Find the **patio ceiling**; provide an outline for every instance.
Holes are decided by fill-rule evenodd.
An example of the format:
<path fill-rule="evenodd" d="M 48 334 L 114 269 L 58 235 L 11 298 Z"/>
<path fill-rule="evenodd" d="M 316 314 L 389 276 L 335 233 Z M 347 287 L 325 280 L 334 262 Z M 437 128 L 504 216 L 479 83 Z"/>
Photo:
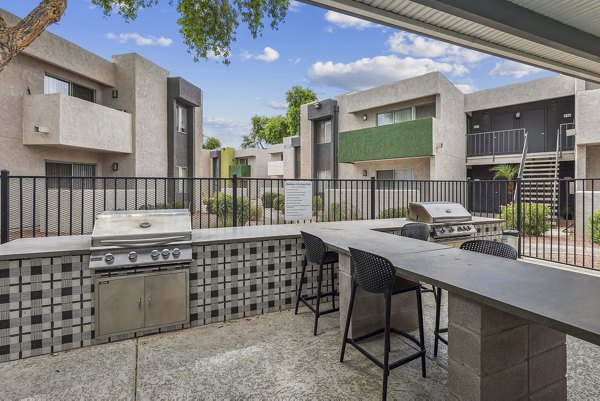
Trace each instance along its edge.
<path fill-rule="evenodd" d="M 600 23 L 600 3 L 596 0 L 580 0 L 575 2 L 552 0 L 488 0 L 484 1 L 462 0 L 302 0 L 307 3 L 319 6 L 388 26 L 420 34 L 447 42 L 594 82 L 600 83 Z"/>

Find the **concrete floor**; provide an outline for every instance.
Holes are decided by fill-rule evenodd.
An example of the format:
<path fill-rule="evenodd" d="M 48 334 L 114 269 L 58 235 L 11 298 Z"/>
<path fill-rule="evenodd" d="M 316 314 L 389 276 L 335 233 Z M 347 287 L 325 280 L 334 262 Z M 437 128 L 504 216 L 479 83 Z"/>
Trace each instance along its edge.
<path fill-rule="evenodd" d="M 340 336 L 337 313 L 320 318 L 318 337 L 311 336 L 313 315 L 307 312 L 295 316 L 291 310 L 256 317 L 120 342 L 0 364 L 0 398 L 9 400 L 26 398 L 66 400 L 85 399 L 127 400 L 182 399 L 322 399 L 378 400 L 381 393 L 381 371 L 350 346 L 347 351 L 345 362 L 339 363 Z M 422 379 L 418 360 L 397 368 L 390 375 L 388 395 L 390 399 L 407 400 L 446 400 L 447 362 L 446 346 L 442 346 L 440 356 L 436 359 L 430 354 L 427 362 L 428 378 Z M 600 386 L 596 380 L 600 375 L 600 348 L 569 337 L 568 342 L 568 371 L 569 399 L 578 400 L 600 399 Z M 433 296 L 425 293 L 425 318 L 429 354 L 433 348 Z M 392 341 L 393 360 L 412 350 L 402 339 Z M 375 340 L 367 346 L 381 355 L 382 342 Z"/>

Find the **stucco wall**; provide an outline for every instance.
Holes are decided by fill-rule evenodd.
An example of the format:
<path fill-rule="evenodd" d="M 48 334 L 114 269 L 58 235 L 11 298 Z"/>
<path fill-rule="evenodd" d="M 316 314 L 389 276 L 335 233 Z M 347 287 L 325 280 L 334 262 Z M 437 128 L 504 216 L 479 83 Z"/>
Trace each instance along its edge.
<path fill-rule="evenodd" d="M 65 146 L 84 150 L 128 153 L 132 152 L 132 118 L 130 114 L 70 96 L 61 94 L 50 94 L 46 95 L 24 96 L 23 133 L 23 141 L 25 145 L 38 145 Z M 35 127 L 48 127 L 48 133 L 35 132 Z"/>
<path fill-rule="evenodd" d="M 313 124 L 308 118 L 308 107 L 311 105 L 302 105 L 300 109 L 301 113 L 300 139 L 301 143 L 301 153 L 300 174 L 300 178 L 307 179 L 312 178 L 313 152 Z"/>
<path fill-rule="evenodd" d="M 600 143 L 600 89 L 594 90 L 578 91 L 575 100 L 575 115 L 576 137 L 576 142 L 578 145 L 591 144 L 596 144 Z"/>
<path fill-rule="evenodd" d="M 234 156 L 236 159 L 243 158 L 248 158 L 248 163 L 251 167 L 251 176 L 254 178 L 268 178 L 268 162 L 270 159 L 270 155 L 268 154 L 266 149 L 258 149 L 255 148 L 251 149 L 236 149 Z"/>
<path fill-rule="evenodd" d="M 561 75 L 559 76 L 546 78 L 480 91 L 465 95 L 464 100 L 464 111 L 468 112 L 506 106 L 511 105 L 574 95 L 576 90 L 584 82 L 573 78 Z"/>
<path fill-rule="evenodd" d="M 58 66 L 63 70 L 67 70 L 88 78 L 105 85 L 112 86 L 115 84 L 115 74 L 114 67 L 111 62 L 72 43 L 66 40 L 46 31 L 39 36 L 35 41 L 24 50 L 24 54 L 44 61 L 44 62 Z M 20 20 L 17 16 L 0 9 L 1 14 L 9 26 L 15 25 Z"/>
<path fill-rule="evenodd" d="M 338 172 L 340 179 L 370 179 L 370 177 L 376 177 L 376 172 L 380 170 L 388 170 L 413 169 L 413 178 L 416 180 L 428 180 L 430 177 L 430 157 L 423 158 L 411 158 L 362 162 L 352 164 L 348 163 L 340 163 Z M 367 175 L 363 176 L 363 170 L 367 170 Z"/>

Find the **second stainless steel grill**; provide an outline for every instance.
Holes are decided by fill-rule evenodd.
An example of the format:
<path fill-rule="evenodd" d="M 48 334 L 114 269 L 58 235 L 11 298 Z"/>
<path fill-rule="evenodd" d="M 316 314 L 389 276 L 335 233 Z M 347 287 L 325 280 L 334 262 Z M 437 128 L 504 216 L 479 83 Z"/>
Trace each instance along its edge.
<path fill-rule="evenodd" d="M 477 231 L 472 221 L 472 216 L 461 204 L 450 202 L 410 202 L 408 206 L 408 220 L 413 221 L 427 223 L 431 226 L 433 239 L 438 239 L 469 236 L 474 235 Z"/>

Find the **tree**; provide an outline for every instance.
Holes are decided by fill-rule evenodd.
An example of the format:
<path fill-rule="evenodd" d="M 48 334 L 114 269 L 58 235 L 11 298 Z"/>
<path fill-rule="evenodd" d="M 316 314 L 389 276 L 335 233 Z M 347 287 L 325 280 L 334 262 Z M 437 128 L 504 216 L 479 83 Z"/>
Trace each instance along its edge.
<path fill-rule="evenodd" d="M 244 135 L 241 147 L 245 149 L 250 148 L 256 148 L 265 149 L 266 145 L 266 140 L 264 132 L 267 123 L 269 118 L 265 116 L 254 115 L 251 119 L 251 124 L 252 126 L 250 135 Z"/>
<path fill-rule="evenodd" d="M 253 38 L 262 34 L 265 22 L 269 23 L 270 28 L 275 30 L 284 21 L 290 0 L 177 0 L 176 6 L 180 16 L 177 22 L 184 41 L 195 61 L 210 55 L 222 57 L 225 64 L 229 64 L 229 57 L 231 53 L 231 45 L 235 40 L 240 21 L 247 26 Z M 42 0 L 35 9 L 15 26 L 7 27 L 6 22 L 0 16 L 0 72 L 15 57 L 34 41 L 48 26 L 59 21 L 67 6 L 67 0 Z M 161 0 L 91 0 L 92 4 L 102 7 L 105 16 L 115 12 L 128 21 L 134 20 L 139 10 L 156 5 Z M 162 0 L 172 5 L 174 0 Z"/>
<path fill-rule="evenodd" d="M 300 106 L 317 100 L 317 96 L 311 89 L 298 86 L 294 86 L 286 92 L 286 100 L 288 104 L 288 110 L 286 116 L 289 133 L 289 135 L 298 135 L 300 132 Z"/>
<path fill-rule="evenodd" d="M 515 165 L 506 164 L 504 165 L 500 165 L 492 167 L 490 171 L 495 173 L 493 179 L 504 179 L 508 181 L 507 186 L 508 198 L 509 200 L 513 198 L 513 181 L 518 172 L 519 168 Z"/>
<path fill-rule="evenodd" d="M 207 136 L 205 139 L 203 146 L 203 149 L 211 150 L 220 149 L 222 145 L 219 139 L 214 137 Z"/>

